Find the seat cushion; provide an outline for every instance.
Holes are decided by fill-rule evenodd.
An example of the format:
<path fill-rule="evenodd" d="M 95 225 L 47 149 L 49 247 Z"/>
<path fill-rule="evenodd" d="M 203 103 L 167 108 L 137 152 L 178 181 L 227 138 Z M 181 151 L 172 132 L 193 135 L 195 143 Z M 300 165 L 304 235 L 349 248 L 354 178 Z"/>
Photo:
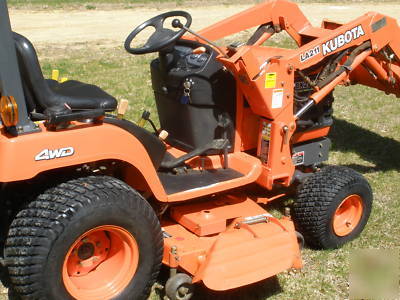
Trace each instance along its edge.
<path fill-rule="evenodd" d="M 118 103 L 116 99 L 97 86 L 81 82 L 80 81 L 70 80 L 63 83 L 59 83 L 53 80 L 47 80 L 47 84 L 54 94 L 56 94 L 59 102 L 67 103 L 72 109 L 93 109 L 100 108 L 106 111 L 112 111 L 116 109 Z"/>

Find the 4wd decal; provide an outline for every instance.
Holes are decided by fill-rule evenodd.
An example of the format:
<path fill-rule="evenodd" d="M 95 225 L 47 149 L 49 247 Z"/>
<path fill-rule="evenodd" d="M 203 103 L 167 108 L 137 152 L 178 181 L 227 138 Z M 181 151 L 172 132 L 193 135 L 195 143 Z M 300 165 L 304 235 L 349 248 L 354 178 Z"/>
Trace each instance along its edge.
<path fill-rule="evenodd" d="M 322 45 L 322 51 L 324 56 L 342 47 L 347 44 L 351 43 L 352 41 L 357 39 L 365 35 L 365 33 L 361 25 L 359 25 L 345 32 L 345 33 L 338 36 L 333 39 L 328 41 Z"/>
<path fill-rule="evenodd" d="M 57 149 L 53 150 L 45 149 L 35 156 L 35 161 L 48 160 L 70 156 L 72 156 L 75 152 L 74 148 L 70 147 L 66 147 L 66 148 Z"/>

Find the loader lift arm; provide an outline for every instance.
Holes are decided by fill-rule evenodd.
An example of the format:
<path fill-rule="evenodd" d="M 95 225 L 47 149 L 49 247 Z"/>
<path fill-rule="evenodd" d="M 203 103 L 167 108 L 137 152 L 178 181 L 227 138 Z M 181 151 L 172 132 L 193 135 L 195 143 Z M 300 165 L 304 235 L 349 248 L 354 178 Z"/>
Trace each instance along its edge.
<path fill-rule="evenodd" d="M 395 19 L 375 12 L 368 13 L 346 24 L 341 24 L 324 20 L 321 27 L 312 26 L 297 5 L 286 0 L 274 0 L 265 2 L 201 30 L 198 34 L 209 40 L 215 41 L 236 33 L 258 26 L 258 30 L 248 42 L 235 48 L 225 47 L 226 56 L 221 54 L 218 58 L 235 77 L 243 97 L 248 102 L 253 113 L 271 124 L 271 140 L 269 148 L 269 160 L 265 162 L 263 174 L 258 182 L 270 190 L 275 182 L 285 186 L 291 185 L 295 169 L 292 163 L 292 144 L 299 141 L 296 137 L 298 122 L 303 115 L 330 95 L 337 85 L 345 85 L 360 84 L 379 89 L 389 94 L 400 96 L 400 29 Z M 295 49 L 284 49 L 262 46 L 272 35 L 285 30 L 299 46 Z M 312 90 L 306 97 L 297 95 L 294 82 L 300 77 L 311 86 Z M 268 86 L 266 76 L 275 76 L 272 86 Z M 183 38 L 201 41 L 198 37 L 187 35 Z"/>
<path fill-rule="evenodd" d="M 360 53 L 364 58 L 360 63 L 358 58 L 356 64 L 359 68 L 350 68 L 349 62 L 346 71 L 348 76 L 341 76 L 337 70 L 330 75 L 331 81 L 339 76 L 343 80 L 335 80 L 335 84 L 329 85 L 334 87 L 338 82 L 350 80 L 352 84 L 363 84 L 399 96 L 400 92 L 399 86 L 400 78 L 400 35 L 395 33 L 400 33 L 400 28 L 394 18 L 371 12 L 349 23 L 344 25 L 324 20 L 321 27 L 313 27 L 296 4 L 285 0 L 275 0 L 263 3 L 208 27 L 200 31 L 199 34 L 214 41 L 222 38 L 256 26 L 264 27 L 264 34 L 260 36 L 258 40 L 251 44 L 257 46 L 263 43 L 274 34 L 284 30 L 292 37 L 299 47 L 296 51 L 287 61 L 293 61 L 293 67 L 297 70 L 304 70 L 321 61 L 321 55 L 333 57 L 336 53 L 345 51 L 370 40 L 371 53 L 367 55 Z M 354 36 L 355 30 L 360 24 L 363 30 L 362 37 L 358 38 L 356 44 L 354 39 L 349 43 L 332 51 L 326 44 L 337 37 L 343 36 L 350 31 Z M 321 47 L 320 53 L 308 61 L 301 61 L 300 55 L 310 50 L 316 49 L 316 47 Z M 313 98 L 317 102 L 326 93 L 320 93 Z M 324 86 L 328 85 L 329 81 L 325 80 Z M 324 49 L 328 53 L 324 54 Z M 353 62 L 355 57 L 351 57 Z M 237 54 L 234 58 L 237 60 Z"/>

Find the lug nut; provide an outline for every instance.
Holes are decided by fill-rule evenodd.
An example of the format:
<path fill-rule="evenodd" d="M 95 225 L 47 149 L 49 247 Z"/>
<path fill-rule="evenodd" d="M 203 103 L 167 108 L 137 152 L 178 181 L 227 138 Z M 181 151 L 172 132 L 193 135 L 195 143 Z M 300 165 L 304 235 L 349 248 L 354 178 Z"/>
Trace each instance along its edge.
<path fill-rule="evenodd" d="M 183 286 L 179 288 L 178 291 L 181 295 L 186 295 L 189 291 L 190 290 L 186 287 Z"/>

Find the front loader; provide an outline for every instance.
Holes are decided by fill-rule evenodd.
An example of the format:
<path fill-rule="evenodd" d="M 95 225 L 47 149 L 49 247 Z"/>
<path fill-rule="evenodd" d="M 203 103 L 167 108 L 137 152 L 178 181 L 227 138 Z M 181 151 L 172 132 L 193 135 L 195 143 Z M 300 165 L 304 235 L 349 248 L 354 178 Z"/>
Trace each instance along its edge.
<path fill-rule="evenodd" d="M 395 19 L 376 13 L 369 13 L 347 24 L 324 21 L 321 27 L 313 27 L 295 4 L 285 0 L 267 1 L 197 32 L 190 30 L 192 19 L 188 12 L 171 11 L 152 18 L 134 29 L 125 42 L 127 52 L 135 55 L 158 52 L 159 56 L 150 63 L 152 82 L 160 125 L 156 127 L 146 111 L 138 124 L 123 119 L 122 105 L 116 115 L 117 100 L 97 86 L 72 80 L 62 82 L 44 78 L 34 47 L 27 38 L 11 30 L 5 0 L 0 0 L 0 71 L 1 101 L 0 170 L 2 223 L 0 241 L 5 280 L 12 299 L 72 299 L 85 300 L 126 299 L 146 299 L 163 263 L 170 271 L 165 287 L 166 297 L 172 300 L 192 298 L 194 284 L 202 282 L 210 290 L 225 291 L 266 279 L 288 269 L 302 267 L 300 250 L 304 242 L 315 248 L 326 249 L 337 248 L 357 237 L 366 225 L 372 206 L 372 191 L 366 179 L 354 170 L 339 166 L 322 166 L 328 158 L 331 142 L 327 136 L 333 121 L 333 90 L 338 85 L 362 84 L 399 96 L 400 68 L 400 30 Z M 267 39 L 285 30 L 297 45 L 297 49 L 283 49 L 266 46 Z M 269 202 L 295 195 L 293 207 L 286 207 L 280 218 L 266 211 Z M 215 41 L 251 28 L 257 28 L 249 40 L 222 46 Z M 149 27 L 155 31 L 143 46 L 132 46 L 140 32 Z M 150 120 L 154 132 L 146 130 L 141 125 Z"/>

